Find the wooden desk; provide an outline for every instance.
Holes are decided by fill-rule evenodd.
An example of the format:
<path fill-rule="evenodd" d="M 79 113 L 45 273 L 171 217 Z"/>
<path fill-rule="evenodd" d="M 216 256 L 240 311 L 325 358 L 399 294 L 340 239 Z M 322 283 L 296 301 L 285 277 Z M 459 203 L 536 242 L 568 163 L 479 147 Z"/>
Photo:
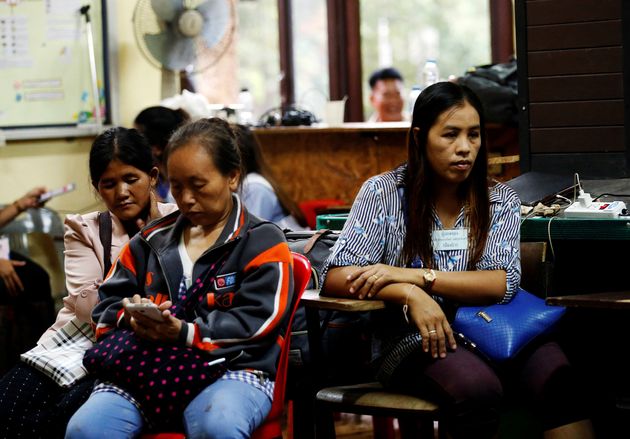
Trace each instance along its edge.
<path fill-rule="evenodd" d="M 338 298 L 332 298 L 319 295 L 319 290 L 305 290 L 301 299 L 301 303 L 304 304 L 307 309 L 312 308 L 327 310 L 333 310 L 351 312 L 359 312 L 377 310 L 386 308 L 383 300 L 365 300 Z"/>
<path fill-rule="evenodd" d="M 593 410 L 591 416 L 598 427 L 597 437 L 619 437 L 620 431 L 625 431 L 624 436 L 630 429 L 628 418 L 630 407 L 630 363 L 627 352 L 628 314 L 630 307 L 630 291 L 617 291 L 550 297 L 546 299 L 546 304 L 566 306 L 568 311 L 559 329 L 558 339 L 576 371 L 584 380 L 581 384 L 592 403 Z"/>
<path fill-rule="evenodd" d="M 309 421 L 316 431 L 315 437 L 332 437 L 329 426 L 321 417 L 316 405 L 313 405 L 316 393 L 326 385 L 330 385 L 328 371 L 334 369 L 336 375 L 339 367 L 345 362 L 336 355 L 330 355 L 334 362 L 342 362 L 332 367 L 324 362 L 323 340 L 324 330 L 321 325 L 320 311 L 362 312 L 383 309 L 385 308 L 385 302 L 381 300 L 364 300 L 340 298 L 332 298 L 319 295 L 319 290 L 312 290 L 304 291 L 300 303 L 305 306 L 311 362 L 309 373 L 310 377 L 310 389 L 305 389 L 301 398 L 306 398 L 310 405 L 305 404 L 303 400 L 298 403 L 305 408 L 301 411 L 302 423 Z M 353 368 L 350 371 L 354 380 L 366 378 L 367 382 L 373 380 L 363 376 L 368 371 L 361 371 Z"/>
<path fill-rule="evenodd" d="M 577 295 L 568 295 L 564 296 L 548 297 L 545 302 L 549 305 L 554 305 L 579 308 L 612 309 L 630 310 L 630 292 L 610 292 L 596 293 Z"/>
<path fill-rule="evenodd" d="M 621 240 L 630 240 L 630 218 L 623 217 L 618 219 L 602 219 L 566 218 L 560 216 L 551 218 L 536 217 L 528 218 L 521 224 L 521 239 L 524 241 L 547 241 L 550 235 L 552 240 L 612 240 L 616 241 Z"/>

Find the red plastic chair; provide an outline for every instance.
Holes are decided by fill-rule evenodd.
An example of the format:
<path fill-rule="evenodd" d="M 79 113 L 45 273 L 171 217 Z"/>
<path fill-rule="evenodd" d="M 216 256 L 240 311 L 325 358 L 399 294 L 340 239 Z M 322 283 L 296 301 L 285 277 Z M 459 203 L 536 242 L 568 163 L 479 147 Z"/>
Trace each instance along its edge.
<path fill-rule="evenodd" d="M 302 295 L 310 279 L 311 273 L 311 265 L 308 259 L 303 255 L 292 251 L 293 260 L 294 298 L 286 336 L 282 348 L 278 363 L 272 406 L 271 410 L 264 422 L 251 436 L 252 439 L 261 439 L 282 438 L 282 426 L 281 424 L 284 407 L 288 362 L 290 347 L 290 331 L 295 313 Z"/>
<path fill-rule="evenodd" d="M 299 204 L 300 209 L 301 209 L 310 228 L 314 230 L 316 227 L 316 216 L 322 212 L 332 207 L 346 205 L 347 203 L 342 200 L 336 199 L 314 199 L 301 202 Z"/>
<path fill-rule="evenodd" d="M 303 255 L 292 251 L 293 265 L 294 291 L 295 292 L 289 321 L 287 333 L 284 339 L 278 363 L 275 385 L 271 410 L 264 422 L 251 436 L 252 439 L 263 439 L 282 438 L 282 416 L 284 411 L 284 407 L 288 362 L 290 347 L 290 330 L 296 310 L 302 295 L 309 281 L 311 274 L 311 265 L 308 259 Z M 183 433 L 172 433 L 142 434 L 141 439 L 182 439 L 186 437 Z"/>

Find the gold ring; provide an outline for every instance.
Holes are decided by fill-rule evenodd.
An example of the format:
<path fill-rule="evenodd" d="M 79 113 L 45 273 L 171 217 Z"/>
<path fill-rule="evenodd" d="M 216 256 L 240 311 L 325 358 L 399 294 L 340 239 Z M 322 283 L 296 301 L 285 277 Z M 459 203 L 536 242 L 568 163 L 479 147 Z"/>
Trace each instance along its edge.
<path fill-rule="evenodd" d="M 432 329 L 428 331 L 429 334 L 433 334 L 438 332 L 437 331 L 436 329 Z"/>
<path fill-rule="evenodd" d="M 374 274 L 369 277 L 374 277 L 376 281 L 377 280 L 379 279 L 379 276 L 378 276 Z"/>

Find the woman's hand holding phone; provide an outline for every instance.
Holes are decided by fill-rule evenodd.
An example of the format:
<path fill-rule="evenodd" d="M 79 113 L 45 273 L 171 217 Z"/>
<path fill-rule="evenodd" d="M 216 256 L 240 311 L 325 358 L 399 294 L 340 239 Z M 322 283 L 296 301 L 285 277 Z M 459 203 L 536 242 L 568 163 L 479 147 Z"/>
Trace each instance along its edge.
<path fill-rule="evenodd" d="M 146 303 L 131 303 L 125 306 L 125 310 L 131 312 L 133 318 L 138 315 L 145 316 L 151 319 L 159 322 L 164 320 L 162 313 L 158 306 L 151 302 Z"/>
<path fill-rule="evenodd" d="M 40 205 L 46 202 L 50 199 L 57 196 L 65 194 L 72 191 L 76 189 L 75 183 L 70 183 L 66 185 L 56 189 L 41 193 L 40 192 L 38 196 L 37 201 Z"/>
<path fill-rule="evenodd" d="M 157 305 L 150 301 L 146 298 L 142 298 L 137 294 L 132 297 L 123 299 L 123 306 L 125 309 L 125 318 L 130 327 L 142 338 L 154 341 L 176 341 L 178 338 L 183 322 L 177 318 L 172 316 L 169 309 L 172 305 L 171 301 L 167 301 Z"/>

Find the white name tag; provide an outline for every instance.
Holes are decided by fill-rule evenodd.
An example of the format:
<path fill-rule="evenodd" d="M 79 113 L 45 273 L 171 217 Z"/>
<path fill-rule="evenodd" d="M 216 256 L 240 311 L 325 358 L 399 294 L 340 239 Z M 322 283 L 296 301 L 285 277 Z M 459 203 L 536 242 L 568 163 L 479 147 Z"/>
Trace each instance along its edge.
<path fill-rule="evenodd" d="M 10 248 L 9 239 L 7 236 L 0 236 L 0 259 L 9 259 Z"/>
<path fill-rule="evenodd" d="M 457 229 L 443 230 L 435 230 L 432 234 L 432 241 L 433 249 L 438 251 L 451 250 L 463 250 L 468 248 L 468 228 L 459 228 Z"/>

